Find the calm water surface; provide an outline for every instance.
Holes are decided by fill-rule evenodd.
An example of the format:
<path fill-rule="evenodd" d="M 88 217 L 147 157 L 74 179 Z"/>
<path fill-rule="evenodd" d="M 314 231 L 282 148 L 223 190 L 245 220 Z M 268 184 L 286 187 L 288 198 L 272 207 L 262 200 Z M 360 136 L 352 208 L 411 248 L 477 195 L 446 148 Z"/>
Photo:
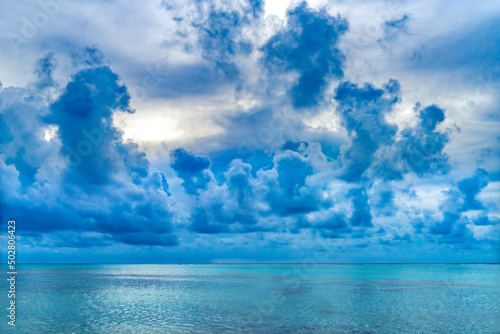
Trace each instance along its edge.
<path fill-rule="evenodd" d="M 0 282 L 2 310 L 0 333 L 295 333 L 500 333 L 500 265 L 25 265 L 18 268 L 16 302 L 17 306 L 17 324 L 14 330 L 7 325 L 7 281 Z"/>

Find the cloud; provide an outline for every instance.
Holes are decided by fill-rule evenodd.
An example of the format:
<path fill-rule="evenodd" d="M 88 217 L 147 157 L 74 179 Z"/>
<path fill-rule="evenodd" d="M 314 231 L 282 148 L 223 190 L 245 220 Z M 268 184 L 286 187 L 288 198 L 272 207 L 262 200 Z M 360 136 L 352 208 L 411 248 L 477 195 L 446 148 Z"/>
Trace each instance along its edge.
<path fill-rule="evenodd" d="M 176 237 L 171 234 L 173 214 L 168 188 L 164 174 L 151 169 L 144 153 L 140 152 L 136 144 L 123 142 L 120 131 L 114 127 L 111 116 L 115 112 L 132 112 L 128 104 L 129 98 L 126 87 L 118 83 L 119 78 L 109 67 L 99 64 L 79 71 L 66 86 L 56 101 L 50 102 L 23 89 L 8 88 L 1 93 L 2 117 L 11 134 L 11 139 L 2 144 L 2 163 L 5 169 L 18 178 L 21 184 L 8 189 L 8 197 L 3 190 L 2 213 L 25 222 L 23 232 L 72 231 L 87 231 L 109 234 L 115 242 L 176 245 Z M 48 125 L 57 127 L 56 136 L 48 141 L 44 138 L 44 130 Z M 50 70 L 41 71 L 44 83 L 51 82 L 50 72 L 54 69 L 49 65 Z M 149 240 L 140 233 L 157 233 L 156 241 Z M 40 60 L 39 64 L 54 63 L 49 56 Z M 49 86 L 42 84 L 35 84 L 41 90 Z M 138 239 L 132 240 L 131 233 L 138 233 Z"/>
<path fill-rule="evenodd" d="M 337 111 L 340 115 L 342 124 L 347 130 L 352 140 L 350 144 L 342 147 L 342 157 L 341 157 L 343 169 L 342 176 L 346 181 L 356 181 L 360 180 L 365 171 L 371 166 L 374 160 L 374 155 L 381 145 L 392 145 L 398 129 L 396 125 L 388 123 L 385 116 L 392 111 L 396 102 L 397 102 L 400 88 L 398 82 L 394 80 L 390 80 L 382 89 L 378 89 L 370 84 L 366 84 L 360 87 L 350 82 L 341 83 L 336 89 L 334 98 L 338 103 Z"/>
<path fill-rule="evenodd" d="M 261 169 L 252 176 L 252 165 L 245 163 L 240 159 L 234 159 L 225 173 L 223 183 L 219 186 L 214 178 L 205 183 L 205 188 L 198 191 L 199 195 L 195 204 L 190 218 L 192 230 L 202 233 L 231 233 L 240 232 L 245 233 L 259 231 L 271 231 L 277 229 L 273 222 L 276 218 L 293 216 L 317 211 L 322 208 L 328 208 L 331 204 L 331 199 L 325 198 L 321 193 L 321 184 L 312 183 L 308 178 L 314 175 L 314 168 L 310 157 L 304 157 L 301 153 L 286 150 L 274 156 L 272 169 Z M 198 169 L 197 173 L 204 173 L 204 175 L 213 175 L 207 169 L 202 171 Z M 202 166 L 208 168 L 209 162 Z"/>
<path fill-rule="evenodd" d="M 83 6 L 68 4 L 26 44 L 19 45 L 20 55 L 4 44 L 0 93 L 1 218 L 13 217 L 22 222 L 21 240 L 31 260 L 45 256 L 49 259 L 91 259 L 102 253 L 117 261 L 138 259 L 137 247 L 159 262 L 242 261 L 299 261 L 320 248 L 330 261 L 451 260 L 496 261 L 498 234 L 498 187 L 496 110 L 494 50 L 499 49 L 493 26 L 496 5 L 476 6 L 467 19 L 442 10 L 442 4 L 417 6 L 379 2 L 364 6 L 294 3 L 283 20 L 264 12 L 263 1 L 208 1 L 152 1 L 120 8 L 112 3 L 90 2 Z M 6 32 L 22 26 L 22 16 L 32 15 L 33 6 L 9 5 L 21 13 L 18 21 L 8 17 L 0 23 Z M 474 86 L 487 66 L 491 75 L 479 88 Z M 84 30 L 62 29 L 70 22 L 84 24 Z M 374 39 L 365 44 L 352 42 L 358 36 Z M 145 135 L 136 137 L 129 130 L 134 128 Z M 465 115 L 460 108 L 465 102 L 470 107 Z M 459 12 L 470 6 L 456 5 Z"/>
<path fill-rule="evenodd" d="M 347 196 L 352 198 L 352 202 L 354 209 L 350 222 L 352 226 L 372 227 L 372 216 L 370 212 L 370 207 L 368 203 L 368 198 L 366 193 L 366 189 L 358 188 L 356 189 L 352 189 Z"/>
<path fill-rule="evenodd" d="M 173 152 L 174 163 L 172 164 L 172 168 L 176 171 L 177 175 L 183 180 L 183 185 L 187 193 L 191 195 L 197 194 L 198 190 L 206 190 L 207 185 L 210 180 L 210 175 L 204 172 L 210 167 L 210 161 L 208 158 L 195 156 L 182 149 L 178 149 Z"/>
<path fill-rule="evenodd" d="M 471 230 L 466 226 L 472 222 L 463 213 L 470 210 L 481 210 L 485 209 L 482 203 L 477 199 L 477 195 L 488 185 L 488 173 L 483 169 L 477 169 L 475 173 L 470 177 L 460 180 L 456 187 L 447 192 L 447 197 L 440 207 L 444 212 L 442 221 L 431 224 L 430 233 L 438 236 L 439 241 L 445 243 L 457 243 L 465 246 L 469 246 L 476 243 Z M 484 210 L 479 217 L 475 219 L 472 223 L 478 226 L 484 226 L 492 224 L 487 216 L 488 211 Z"/>
<path fill-rule="evenodd" d="M 487 17 L 483 20 L 472 22 L 453 33 L 446 33 L 435 37 L 425 43 L 418 52 L 419 57 L 413 60 L 413 66 L 417 66 L 421 69 L 432 70 L 459 69 L 465 73 L 474 77 L 481 73 L 490 73 L 496 78 L 500 72 L 500 68 L 494 57 L 500 49 L 499 36 L 500 28 L 495 23 L 498 18 L 498 12 L 492 12 L 492 17 Z"/>
<path fill-rule="evenodd" d="M 224 175 L 226 181 L 220 186 L 213 182 L 211 183 L 211 187 L 200 195 L 191 215 L 191 224 L 190 229 L 196 232 L 203 233 L 243 233 L 262 230 L 262 226 L 256 226 L 259 222 L 259 207 L 259 197 L 257 193 L 256 179 L 252 177 L 251 172 L 252 166 L 243 162 L 239 159 L 235 159 L 231 163 L 229 168 Z"/>
<path fill-rule="evenodd" d="M 307 184 L 307 178 L 313 173 L 313 169 L 306 159 L 299 154 L 291 151 L 285 151 L 284 153 L 277 156 L 274 161 L 275 165 L 274 171 L 276 178 L 270 178 L 267 184 L 270 190 L 267 196 L 267 200 L 270 204 L 272 210 L 284 216 L 299 213 L 305 213 L 318 210 L 322 203 L 321 197 L 317 188 Z"/>
<path fill-rule="evenodd" d="M 488 185 L 488 172 L 480 167 L 472 177 L 463 180 L 458 183 L 458 189 L 463 197 L 463 204 L 460 210 L 462 211 L 473 210 L 479 210 L 484 209 L 483 205 L 477 198 L 477 196 L 482 189 Z"/>
<path fill-rule="evenodd" d="M 399 19 L 391 20 L 387 21 L 384 23 L 384 27 L 386 34 L 390 31 L 393 30 L 401 31 L 406 32 L 408 23 L 409 17 L 408 15 L 405 15 Z"/>
<path fill-rule="evenodd" d="M 287 12 L 288 19 L 287 28 L 273 36 L 269 40 L 262 48 L 264 65 L 270 71 L 271 75 L 290 72 L 297 72 L 298 78 L 289 92 L 295 107 L 308 107 L 317 105 L 328 82 L 332 78 L 343 78 L 342 62 L 345 58 L 337 46 L 338 38 L 344 34 L 348 28 L 347 21 L 338 16 L 333 18 L 325 10 L 315 11 L 308 7 L 307 2 L 303 2 Z"/>
<path fill-rule="evenodd" d="M 262 13 L 263 9 L 263 3 L 259 1 L 252 1 L 241 12 L 233 9 L 224 11 L 218 11 L 211 8 L 207 16 L 199 23 L 200 35 L 200 43 L 203 50 L 203 57 L 215 64 L 216 68 L 222 71 L 227 78 L 234 79 L 239 75 L 239 71 L 233 58 L 238 54 L 249 54 L 253 47 L 252 42 L 241 37 L 242 28 Z"/>
<path fill-rule="evenodd" d="M 57 145 L 54 141 L 48 142 L 44 140 L 44 125 L 39 116 L 47 112 L 47 108 L 40 96 L 34 95 L 27 89 L 22 88 L 6 87 L 0 94 L 1 102 L 1 123 L 4 131 L 2 133 L 2 151 L 6 165 L 15 165 L 16 169 L 19 173 L 19 180 L 25 186 L 31 185 L 35 180 L 35 176 L 37 171 L 47 158 L 51 156 L 53 151 L 57 149 Z"/>
<path fill-rule="evenodd" d="M 174 246 L 178 245 L 178 241 L 176 237 L 172 235 L 159 235 L 152 233 L 129 233 L 123 234 L 118 235 L 116 239 L 126 244 L 137 245 L 162 246 Z"/>
<path fill-rule="evenodd" d="M 85 69 L 76 74 L 74 78 L 66 87 L 65 91 L 51 107 L 51 113 L 45 117 L 45 122 L 58 126 L 58 135 L 62 143 L 61 154 L 68 157 L 72 168 L 68 170 L 68 176 L 72 178 L 78 178 L 92 184 L 102 184 L 107 182 L 111 177 L 115 173 L 129 162 L 146 163 L 137 157 L 127 157 L 129 151 L 123 147 L 120 139 L 121 135 L 111 122 L 111 115 L 116 110 L 131 112 L 128 106 L 129 97 L 125 86 L 117 84 L 118 77 L 107 66 L 100 66 L 95 68 Z M 138 166 L 127 166 L 133 169 Z M 103 164 L 107 168 L 102 168 Z"/>
<path fill-rule="evenodd" d="M 49 53 L 44 57 L 38 60 L 35 72 L 37 78 L 35 84 L 36 89 L 41 90 L 45 88 L 54 86 L 54 81 L 52 77 L 52 74 L 57 64 L 53 53 Z"/>
<path fill-rule="evenodd" d="M 207 61 L 228 80 L 233 80 L 238 78 L 240 74 L 239 66 L 235 58 L 239 55 L 247 55 L 253 51 L 252 41 L 242 35 L 244 29 L 258 19 L 263 13 L 263 1 L 257 0 L 228 3 L 217 1 L 209 1 L 203 4 L 195 1 L 180 4 L 173 2 L 163 2 L 163 7 L 173 15 L 178 36 L 183 42 L 187 51 L 198 51 L 193 44 L 197 44 L 201 51 L 202 58 Z M 195 42 L 187 36 L 192 32 L 196 38 Z M 186 7 L 190 9 L 189 13 L 185 13 Z"/>
<path fill-rule="evenodd" d="M 394 43 L 398 38 L 402 34 L 408 34 L 408 25 L 410 18 L 408 14 L 406 14 L 401 17 L 402 18 L 389 20 L 383 23 L 383 28 L 384 36 L 378 40 L 379 44 L 385 49 L 391 48 Z"/>
<path fill-rule="evenodd" d="M 401 134 L 402 138 L 398 143 L 397 147 L 402 159 L 405 163 L 404 169 L 415 172 L 417 175 L 422 176 L 428 174 L 445 174 L 449 171 L 448 156 L 443 151 L 446 144 L 449 142 L 448 134 L 437 131 L 436 126 L 445 120 L 444 111 L 437 106 L 433 105 L 419 110 L 419 122 L 418 126 L 412 129 L 404 129 Z"/>
<path fill-rule="evenodd" d="M 341 123 L 346 129 L 351 139 L 351 143 L 342 147 L 341 152 L 341 160 L 343 168 L 342 178 L 350 182 L 357 182 L 363 178 L 367 179 L 382 178 L 386 180 L 402 180 L 405 174 L 413 172 L 420 177 L 436 174 L 446 174 L 449 170 L 448 157 L 444 149 L 449 140 L 448 134 L 438 131 L 437 126 L 445 120 L 444 110 L 435 105 L 422 108 L 418 102 L 415 108 L 418 113 L 418 122 L 415 126 L 405 128 L 398 132 L 398 125 L 388 122 L 388 115 L 394 112 L 395 107 L 400 99 L 400 86 L 397 81 L 391 79 L 381 90 L 368 83 L 361 87 L 349 82 L 341 83 L 336 89 L 334 98 L 338 103 L 337 111 L 341 117 Z"/>

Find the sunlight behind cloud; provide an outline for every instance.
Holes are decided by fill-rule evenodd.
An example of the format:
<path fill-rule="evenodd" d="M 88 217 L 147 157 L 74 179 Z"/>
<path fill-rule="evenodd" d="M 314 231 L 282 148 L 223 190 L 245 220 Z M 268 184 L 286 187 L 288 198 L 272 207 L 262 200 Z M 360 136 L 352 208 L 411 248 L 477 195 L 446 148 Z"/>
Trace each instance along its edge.
<path fill-rule="evenodd" d="M 58 127 L 56 126 L 51 126 L 53 125 L 46 127 L 44 130 L 44 138 L 46 141 L 50 141 L 52 138 L 56 137 L 57 131 L 58 131 Z"/>
<path fill-rule="evenodd" d="M 265 14 L 266 16 L 271 15 L 275 15 L 282 19 L 284 19 L 286 14 L 286 11 L 291 1 L 289 0 L 269 0 L 265 2 Z"/>

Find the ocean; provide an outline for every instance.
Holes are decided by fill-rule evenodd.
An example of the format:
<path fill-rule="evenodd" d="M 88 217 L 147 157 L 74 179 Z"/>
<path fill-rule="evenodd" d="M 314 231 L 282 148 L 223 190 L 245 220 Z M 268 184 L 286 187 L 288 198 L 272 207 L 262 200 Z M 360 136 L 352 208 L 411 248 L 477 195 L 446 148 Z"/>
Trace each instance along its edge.
<path fill-rule="evenodd" d="M 500 333 L 500 265 L 465 264 L 405 265 L 284 265 L 128 265 L 18 265 L 16 283 L 16 327 L 7 324 L 8 285 L 5 279 L 0 285 L 2 313 L 0 333 L 285 333 Z"/>

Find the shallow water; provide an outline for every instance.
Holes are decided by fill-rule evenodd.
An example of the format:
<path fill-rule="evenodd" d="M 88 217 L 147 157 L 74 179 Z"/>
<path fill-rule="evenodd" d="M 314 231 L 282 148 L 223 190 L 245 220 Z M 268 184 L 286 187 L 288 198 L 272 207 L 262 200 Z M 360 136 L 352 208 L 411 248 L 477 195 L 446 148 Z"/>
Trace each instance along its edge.
<path fill-rule="evenodd" d="M 500 333 L 500 265 L 26 265 L 18 267 L 16 302 L 17 316 L 15 330 L 7 325 L 7 280 L 0 282 L 3 309 L 0 326 L 0 333 L 262 333 Z"/>

